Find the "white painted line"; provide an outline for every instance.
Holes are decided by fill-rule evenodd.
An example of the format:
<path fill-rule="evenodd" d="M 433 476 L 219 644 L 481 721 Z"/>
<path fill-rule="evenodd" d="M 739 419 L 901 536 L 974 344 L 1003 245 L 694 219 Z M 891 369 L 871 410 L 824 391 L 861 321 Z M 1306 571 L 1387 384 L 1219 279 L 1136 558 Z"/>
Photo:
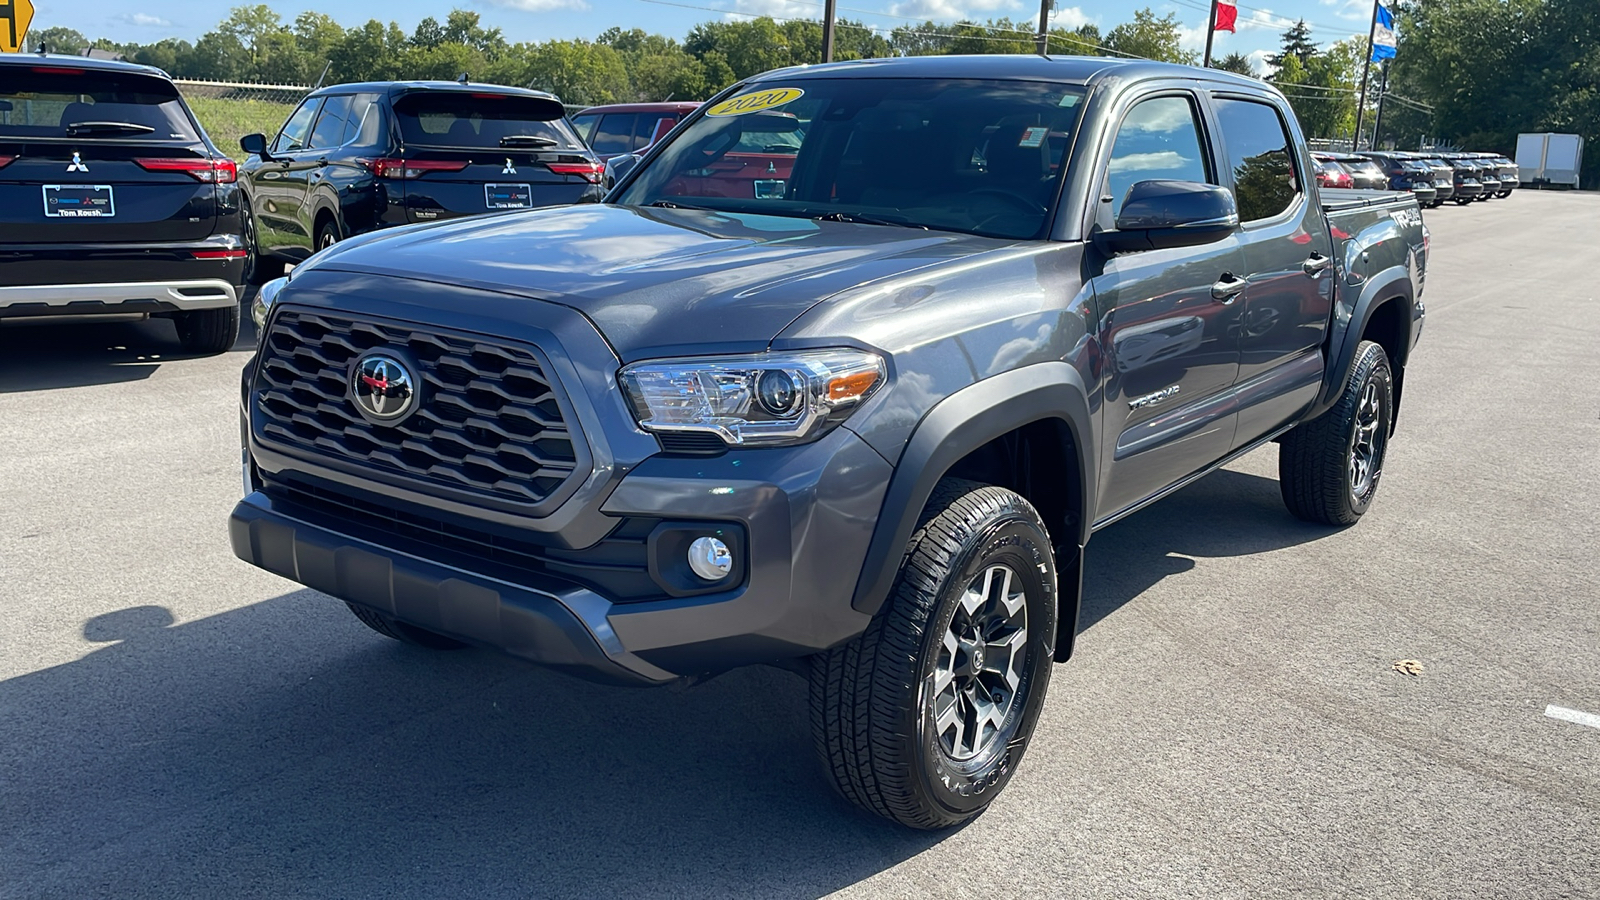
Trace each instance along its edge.
<path fill-rule="evenodd" d="M 1594 728 L 1600 729 L 1600 715 L 1592 714 L 1548 704 L 1544 714 L 1548 717 Z"/>

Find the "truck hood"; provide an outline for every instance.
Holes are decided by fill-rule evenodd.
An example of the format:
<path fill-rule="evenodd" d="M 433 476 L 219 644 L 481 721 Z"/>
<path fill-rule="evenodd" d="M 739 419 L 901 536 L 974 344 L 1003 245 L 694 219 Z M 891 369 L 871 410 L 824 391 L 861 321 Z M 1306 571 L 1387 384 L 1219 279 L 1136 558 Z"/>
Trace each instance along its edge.
<path fill-rule="evenodd" d="M 668 353 L 760 350 L 809 307 L 840 291 L 958 258 L 1012 246 L 1013 242 L 936 231 L 772 216 L 592 204 L 482 217 L 376 233 L 335 245 L 296 269 L 358 272 L 460 285 L 562 304 L 580 311 L 594 323 L 624 362 Z"/>

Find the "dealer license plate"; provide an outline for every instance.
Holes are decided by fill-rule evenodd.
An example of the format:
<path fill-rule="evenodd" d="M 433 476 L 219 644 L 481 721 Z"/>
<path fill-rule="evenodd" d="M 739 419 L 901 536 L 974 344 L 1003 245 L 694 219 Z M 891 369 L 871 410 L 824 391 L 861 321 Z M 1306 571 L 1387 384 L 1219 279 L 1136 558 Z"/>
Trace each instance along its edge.
<path fill-rule="evenodd" d="M 786 181 L 779 179 L 760 179 L 753 182 L 755 199 L 767 200 L 772 199 L 779 200 L 784 199 L 786 191 Z"/>
<path fill-rule="evenodd" d="M 491 209 L 510 209 L 527 208 L 531 206 L 531 187 L 527 184 L 485 184 L 486 208 Z"/>
<path fill-rule="evenodd" d="M 72 218 L 114 217 L 113 191 L 111 185 L 42 185 L 44 212 L 47 217 Z"/>

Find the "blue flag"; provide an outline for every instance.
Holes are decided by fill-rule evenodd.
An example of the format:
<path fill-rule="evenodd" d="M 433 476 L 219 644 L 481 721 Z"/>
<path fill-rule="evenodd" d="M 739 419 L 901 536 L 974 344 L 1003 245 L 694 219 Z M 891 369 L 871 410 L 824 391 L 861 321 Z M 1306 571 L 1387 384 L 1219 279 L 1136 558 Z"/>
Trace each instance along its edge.
<path fill-rule="evenodd" d="M 1379 3 L 1376 7 L 1375 29 L 1372 42 L 1371 61 L 1378 61 L 1396 57 L 1397 39 L 1393 15 L 1388 8 Z"/>

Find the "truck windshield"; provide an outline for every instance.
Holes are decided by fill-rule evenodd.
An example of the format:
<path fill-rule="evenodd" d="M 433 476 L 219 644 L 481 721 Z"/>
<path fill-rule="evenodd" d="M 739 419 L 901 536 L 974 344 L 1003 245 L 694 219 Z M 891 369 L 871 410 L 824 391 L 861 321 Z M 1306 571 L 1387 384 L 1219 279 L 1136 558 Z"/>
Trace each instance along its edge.
<path fill-rule="evenodd" d="M 711 105 L 612 201 L 629 206 L 686 206 L 730 212 L 831 219 L 944 230 L 1015 239 L 1041 238 L 1057 196 L 1067 153 L 1083 104 L 1084 88 L 1045 82 L 952 79 L 810 78 L 750 84 L 733 97 Z"/>

